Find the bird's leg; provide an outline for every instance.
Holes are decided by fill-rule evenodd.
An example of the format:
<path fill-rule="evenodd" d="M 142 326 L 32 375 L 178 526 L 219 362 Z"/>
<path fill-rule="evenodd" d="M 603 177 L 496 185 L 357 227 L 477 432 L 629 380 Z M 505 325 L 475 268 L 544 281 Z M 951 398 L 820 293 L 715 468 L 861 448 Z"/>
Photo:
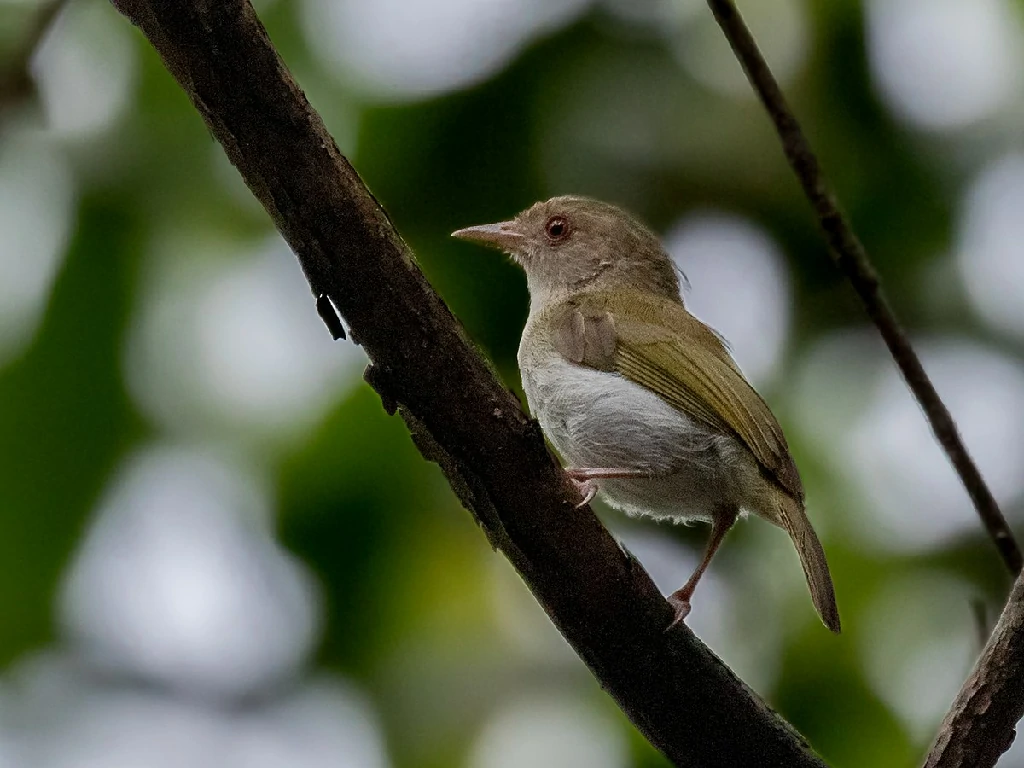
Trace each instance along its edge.
<path fill-rule="evenodd" d="M 675 617 L 668 629 L 683 621 L 690 612 L 690 601 L 697 585 L 727 533 L 737 519 L 738 511 L 735 507 L 720 508 L 713 514 L 712 529 L 702 560 L 684 585 L 669 596 L 667 600 L 675 608 Z"/>
<path fill-rule="evenodd" d="M 594 479 L 612 479 L 635 478 L 651 477 L 653 473 L 648 470 L 617 468 L 567 468 L 565 471 L 571 478 L 578 481 L 582 481 Z"/>
<path fill-rule="evenodd" d="M 594 481 L 600 479 L 616 479 L 650 477 L 651 473 L 645 470 L 614 468 L 567 468 L 565 471 L 572 480 L 583 499 L 577 506 L 577 509 L 589 503 L 597 493 L 597 485 Z"/>

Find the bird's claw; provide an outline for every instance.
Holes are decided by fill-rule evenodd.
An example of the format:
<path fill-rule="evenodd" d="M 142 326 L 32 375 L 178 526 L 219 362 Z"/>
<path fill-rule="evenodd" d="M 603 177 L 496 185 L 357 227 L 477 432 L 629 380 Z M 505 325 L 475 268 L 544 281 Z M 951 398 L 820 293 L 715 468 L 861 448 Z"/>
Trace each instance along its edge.
<path fill-rule="evenodd" d="M 671 623 L 666 627 L 665 631 L 668 632 L 678 625 L 684 622 L 691 609 L 690 603 L 688 599 L 673 594 L 668 596 L 667 600 L 674 610 L 675 614 Z"/>
<path fill-rule="evenodd" d="M 573 483 L 582 497 L 582 501 L 577 504 L 574 508 L 578 509 L 588 504 L 595 497 L 598 490 L 596 484 L 593 480 L 578 480 L 570 475 Z"/>

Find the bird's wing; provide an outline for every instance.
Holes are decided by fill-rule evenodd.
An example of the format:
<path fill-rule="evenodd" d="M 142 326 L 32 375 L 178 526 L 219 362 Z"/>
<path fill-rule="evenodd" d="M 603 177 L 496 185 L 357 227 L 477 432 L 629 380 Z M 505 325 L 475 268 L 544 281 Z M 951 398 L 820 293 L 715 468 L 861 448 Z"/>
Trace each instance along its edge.
<path fill-rule="evenodd" d="M 803 488 L 780 426 L 763 400 L 748 383 L 717 334 L 689 313 L 681 304 L 659 296 L 635 291 L 609 293 L 599 292 L 580 295 L 560 304 L 554 317 L 554 343 L 559 352 L 570 361 L 600 370 L 613 371 L 651 390 L 680 411 L 719 432 L 735 435 L 748 447 L 763 468 L 788 493 L 802 502 Z"/>

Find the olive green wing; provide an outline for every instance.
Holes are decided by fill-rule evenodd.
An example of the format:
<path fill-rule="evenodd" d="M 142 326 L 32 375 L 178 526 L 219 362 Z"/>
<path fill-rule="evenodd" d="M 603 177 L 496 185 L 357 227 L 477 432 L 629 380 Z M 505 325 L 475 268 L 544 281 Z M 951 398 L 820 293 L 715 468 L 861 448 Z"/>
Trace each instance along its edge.
<path fill-rule="evenodd" d="M 791 495 L 802 501 L 803 488 L 780 426 L 763 400 L 746 380 L 719 337 L 677 302 L 644 292 L 587 293 L 562 304 L 554 318 L 555 346 L 568 360 L 602 370 L 613 371 L 651 390 L 679 410 L 716 431 L 734 434 L 747 446 L 764 469 Z"/>

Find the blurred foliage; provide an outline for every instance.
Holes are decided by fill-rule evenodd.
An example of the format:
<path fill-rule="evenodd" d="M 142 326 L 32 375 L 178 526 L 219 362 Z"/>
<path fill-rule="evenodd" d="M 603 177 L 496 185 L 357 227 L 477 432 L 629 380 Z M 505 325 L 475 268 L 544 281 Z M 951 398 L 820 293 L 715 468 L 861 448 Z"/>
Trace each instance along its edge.
<path fill-rule="evenodd" d="M 33 65 L 43 98 L 0 110 L 0 153 L 42 146 L 68 169 L 74 203 L 71 230 L 52 281 L 39 299 L 39 320 L 0 356 L 0 656 L 9 670 L 48 647 L 72 648 L 77 640 L 58 598 L 78 548 L 124 461 L 156 444 L 197 446 L 231 455 L 268 484 L 278 539 L 313 575 L 323 603 L 323 628 L 314 656 L 305 667 L 353 681 L 380 720 L 390 762 L 402 766 L 517 765 L 486 758 L 481 734 L 507 703 L 536 692 L 583 703 L 599 722 L 611 722 L 632 767 L 666 764 L 619 716 L 460 508 L 438 472 L 416 453 L 399 418 L 388 417 L 353 365 L 335 372 L 328 405 L 291 433 L 239 423 L 168 418 L 141 392 L 132 345 L 159 344 L 150 354 L 171 355 L 192 337 L 169 326 L 164 347 L 140 330 L 160 293 L 166 255 L 191 246 L 215 262 L 222 243 L 236 244 L 240 262 L 272 233 L 270 222 L 249 198 L 195 112 L 148 45 L 105 2 L 74 0 Z M 1008 582 L 963 493 L 949 500 L 957 516 L 946 534 L 886 544 L 850 447 L 888 369 L 857 302 L 832 267 L 816 225 L 759 106 L 748 93 L 708 85 L 679 49 L 715 33 L 700 2 L 644 2 L 654 21 L 632 18 L 622 3 L 578 2 L 564 20 L 528 35 L 521 49 L 475 83 L 422 96 L 388 94 L 326 62 L 308 40 L 313 1 L 261 3 L 264 23 L 316 108 L 416 253 L 423 270 L 512 388 L 518 387 L 515 353 L 528 302 L 523 279 L 507 261 L 447 238 L 458 227 L 506 218 L 540 198 L 571 191 L 623 203 L 665 233 L 689 214 L 720 210 L 749 222 L 776 244 L 789 285 L 783 350 L 763 389 L 785 425 L 829 553 L 847 633 L 836 639 L 816 624 L 792 554 L 759 520 L 740 527 L 712 568 L 724 585 L 717 606 L 695 601 L 694 626 L 731 663 L 748 645 L 768 648 L 736 666 L 766 683 L 755 687 L 836 766 L 906 766 L 917 760 L 970 661 L 976 633 L 968 603 L 935 587 L 928 606 L 907 608 L 908 644 L 894 648 L 876 631 L 879 602 L 898 581 L 953 579 L 995 612 Z M 788 2 L 801 19 L 803 57 L 784 85 L 878 270 L 897 312 L 916 338 L 951 338 L 982 348 L 1019 370 L 1024 334 L 993 325 L 963 278 L 963 199 L 987 164 L 1020 149 L 1020 86 L 1011 100 L 954 129 L 922 128 L 894 113 L 869 62 L 867 7 L 850 1 Z M 103 94 L 116 66 L 128 72 L 124 97 L 97 123 L 81 127 L 59 107 L 75 88 Z M 707 531 L 628 523 L 610 512 L 603 517 L 628 540 L 637 532 L 667 540 L 684 575 Z M 905 710 L 878 672 L 888 664 L 920 670 L 922 706 Z M 0 52 L 14 52 L 35 5 L 0 1 Z M 811 362 L 829 339 L 858 339 L 830 379 L 813 379 Z M 1018 532 L 1024 483 L 1013 481 L 999 492 Z M 18 267 L 17 237 L 0 236 L 0 281 Z M 927 494 L 904 513 L 922 532 L 932 528 Z M 1004 401 L 1018 410 L 991 418 L 1018 420 L 1022 392 L 1009 388 Z M 814 436 L 814 414 L 830 414 L 828 440 Z M 340 354 L 322 330 L 314 355 Z M 717 616 L 710 638 L 701 632 L 701 610 Z M 740 314 L 727 286 L 713 300 Z M 948 473 L 936 451 L 926 456 L 936 476 Z M 970 447 L 987 448 L 983 417 Z M 999 446 L 998 455 L 1019 456 L 1019 445 Z M 771 15 L 754 32 L 773 37 Z M 939 667 L 951 681 L 925 684 Z M 1007 264 L 1007 280 L 1018 280 L 1022 266 Z M 968 387 L 960 402 L 983 406 Z M 226 253 L 217 269 L 237 269 Z M 908 395 L 900 413 L 916 414 Z M 703 287 L 692 274 L 694 302 Z"/>

